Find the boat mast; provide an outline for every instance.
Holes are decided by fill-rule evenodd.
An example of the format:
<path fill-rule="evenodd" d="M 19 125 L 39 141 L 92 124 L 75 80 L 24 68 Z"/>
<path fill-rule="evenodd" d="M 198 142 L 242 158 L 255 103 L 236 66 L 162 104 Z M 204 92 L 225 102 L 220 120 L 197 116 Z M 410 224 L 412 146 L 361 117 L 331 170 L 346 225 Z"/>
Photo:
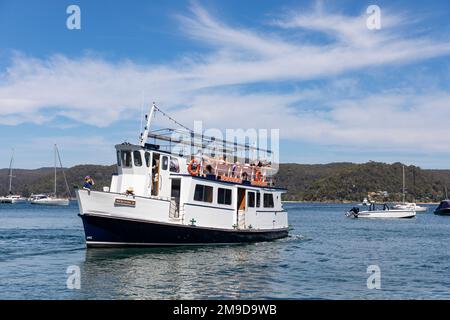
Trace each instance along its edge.
<path fill-rule="evenodd" d="M 60 166 L 61 171 L 63 175 L 67 191 L 69 198 L 71 197 L 71 194 L 67 179 L 65 174 L 61 159 L 59 151 L 56 145 L 55 144 L 55 148 L 58 159 Z"/>
<path fill-rule="evenodd" d="M 56 164 L 57 166 L 56 160 L 57 162 L 56 158 L 57 154 L 56 156 L 56 143 L 54 146 L 54 195 L 56 199 L 56 179 L 57 177 L 56 172 L 57 174 L 56 169 Z"/>
<path fill-rule="evenodd" d="M 140 140 L 140 144 L 143 148 L 147 142 L 148 136 L 150 129 L 152 119 L 156 106 L 156 105 L 153 101 L 153 103 L 148 114 L 145 116 L 147 121 L 145 128 L 143 133 L 141 133 Z"/>
<path fill-rule="evenodd" d="M 405 167 L 404 164 L 402 168 L 403 170 L 403 190 L 402 188 L 403 196 L 403 205 L 405 202 Z"/>
<path fill-rule="evenodd" d="M 10 159 L 9 177 L 9 194 L 12 194 L 12 183 L 13 171 L 12 167 L 14 154 L 14 148 L 12 151 L 11 161 Z"/>

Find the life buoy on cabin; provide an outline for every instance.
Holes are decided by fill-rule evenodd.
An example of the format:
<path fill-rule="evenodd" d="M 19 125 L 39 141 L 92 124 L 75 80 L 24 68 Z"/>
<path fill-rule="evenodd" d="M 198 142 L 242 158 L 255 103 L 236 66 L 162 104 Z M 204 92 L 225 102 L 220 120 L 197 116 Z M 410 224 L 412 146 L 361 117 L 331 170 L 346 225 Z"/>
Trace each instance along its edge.
<path fill-rule="evenodd" d="M 200 171 L 200 164 L 195 161 L 195 159 L 192 159 L 189 164 L 187 169 L 190 175 L 195 176 L 199 175 Z"/>

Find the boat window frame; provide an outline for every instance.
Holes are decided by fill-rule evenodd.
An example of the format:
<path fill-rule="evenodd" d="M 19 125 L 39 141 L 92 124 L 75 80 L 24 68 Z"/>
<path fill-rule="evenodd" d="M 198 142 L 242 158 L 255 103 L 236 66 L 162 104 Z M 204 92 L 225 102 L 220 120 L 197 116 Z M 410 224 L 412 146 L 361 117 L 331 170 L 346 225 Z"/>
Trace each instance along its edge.
<path fill-rule="evenodd" d="M 212 186 L 201 184 L 196 184 L 194 190 L 193 200 L 199 202 L 213 203 L 213 192 L 214 187 Z M 198 193 L 199 193 L 198 188 L 202 187 L 200 188 L 202 188 L 200 197 L 197 197 Z M 205 191 L 209 190 L 208 191 L 208 192 Z M 210 197 L 207 196 L 210 195 Z"/>
<path fill-rule="evenodd" d="M 175 173 L 179 173 L 180 171 L 179 159 L 175 157 L 170 157 L 169 164 L 169 171 Z M 174 164 L 174 166 L 171 165 Z"/>
<path fill-rule="evenodd" d="M 259 208 L 261 207 L 261 193 L 260 191 L 256 191 L 256 207 Z"/>
<path fill-rule="evenodd" d="M 133 163 L 131 150 L 121 150 L 121 159 L 122 167 L 125 168 L 132 168 Z M 127 159 L 123 156 L 127 154 L 129 155 L 129 165 L 127 165 Z"/>
<path fill-rule="evenodd" d="M 270 193 L 264 193 L 263 198 L 263 207 L 266 208 L 273 208 L 275 207 L 274 200 L 274 194 Z M 271 199 L 271 203 L 267 200 Z M 268 198 L 269 197 L 271 198 Z"/>
<path fill-rule="evenodd" d="M 218 187 L 217 192 L 217 203 L 221 205 L 226 205 L 231 206 L 232 204 L 233 197 L 232 194 L 232 189 Z M 223 194 L 222 196 L 220 195 L 220 194 L 222 190 Z M 221 203 L 221 196 L 222 198 L 223 197 L 222 201 Z M 228 199 L 229 201 L 226 200 Z M 229 194 L 229 198 L 228 196 Z"/>
<path fill-rule="evenodd" d="M 255 208 L 256 202 L 256 198 L 255 191 L 247 191 L 247 208 Z"/>
<path fill-rule="evenodd" d="M 121 167 L 121 151 L 119 150 L 116 151 L 117 162 L 117 166 L 120 167 Z"/>
<path fill-rule="evenodd" d="M 150 167 L 151 153 L 147 151 L 144 154 L 144 158 L 146 165 L 147 169 L 148 168 Z"/>
<path fill-rule="evenodd" d="M 142 167 L 143 164 L 141 152 L 138 150 L 134 150 L 133 153 L 133 166 L 138 167 Z M 137 157 L 135 156 L 138 155 Z M 137 160 L 139 161 L 136 161 Z"/>
<path fill-rule="evenodd" d="M 167 171 L 169 168 L 169 157 L 165 155 L 163 155 L 161 161 L 161 170 Z"/>

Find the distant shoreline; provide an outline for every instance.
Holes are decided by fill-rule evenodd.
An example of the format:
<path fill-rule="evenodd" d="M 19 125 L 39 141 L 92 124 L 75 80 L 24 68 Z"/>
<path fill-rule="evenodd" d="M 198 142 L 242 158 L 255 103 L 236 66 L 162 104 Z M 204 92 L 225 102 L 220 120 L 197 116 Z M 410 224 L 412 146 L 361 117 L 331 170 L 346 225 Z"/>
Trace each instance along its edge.
<path fill-rule="evenodd" d="M 328 203 L 335 204 L 350 204 L 361 203 L 361 202 L 345 200 L 337 201 L 315 201 L 295 200 L 288 200 L 284 201 L 283 199 L 282 203 L 309 203 L 324 204 Z M 421 205 L 438 205 L 441 203 L 439 202 L 416 202 L 416 204 Z M 391 201 L 387 201 L 387 203 L 401 203 L 399 202 Z M 381 203 L 383 202 L 378 202 Z"/>

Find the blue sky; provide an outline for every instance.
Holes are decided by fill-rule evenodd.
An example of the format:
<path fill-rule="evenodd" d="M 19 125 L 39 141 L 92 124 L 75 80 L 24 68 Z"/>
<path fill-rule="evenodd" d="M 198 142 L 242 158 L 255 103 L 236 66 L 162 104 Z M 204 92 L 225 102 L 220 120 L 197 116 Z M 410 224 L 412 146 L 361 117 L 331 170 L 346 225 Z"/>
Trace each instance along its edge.
<path fill-rule="evenodd" d="M 415 164 L 425 168 L 450 168 L 450 127 L 445 120 L 450 118 L 450 26 L 448 1 L 225 1 L 20 1 L 0 1 L 0 144 L 0 167 L 8 167 L 11 148 L 15 149 L 15 167 L 34 168 L 52 165 L 52 144 L 58 143 L 65 166 L 85 163 L 110 164 L 114 162 L 113 144 L 124 141 L 137 142 L 142 105 L 156 101 L 161 108 L 192 128 L 194 120 L 202 120 L 208 128 L 280 128 L 281 141 L 280 162 L 323 163 L 340 161 L 363 162 L 371 160 Z M 367 8 L 372 3 L 381 8 L 381 30 L 370 30 L 366 28 Z M 68 30 L 66 7 L 76 3 L 81 9 L 81 30 Z"/>

